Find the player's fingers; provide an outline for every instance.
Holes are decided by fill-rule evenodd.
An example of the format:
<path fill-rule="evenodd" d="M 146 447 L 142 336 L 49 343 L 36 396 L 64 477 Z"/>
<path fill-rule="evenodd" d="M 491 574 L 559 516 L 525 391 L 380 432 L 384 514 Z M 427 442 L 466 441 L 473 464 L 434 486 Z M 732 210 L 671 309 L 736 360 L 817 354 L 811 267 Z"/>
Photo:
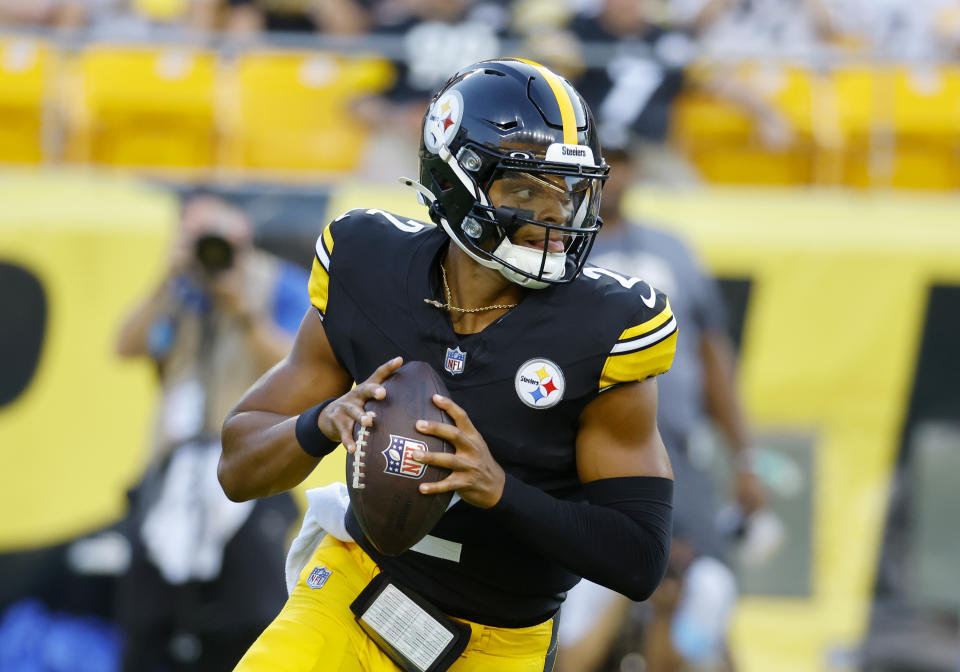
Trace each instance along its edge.
<path fill-rule="evenodd" d="M 423 420 L 416 421 L 416 429 L 422 433 L 434 436 L 454 444 L 458 449 L 465 444 L 469 444 L 464 433 L 459 427 L 445 423 Z"/>
<path fill-rule="evenodd" d="M 370 399 L 383 399 L 386 395 L 386 390 L 380 383 L 372 381 L 368 380 L 354 388 L 351 392 L 352 395 L 359 398 L 361 404 Z"/>
<path fill-rule="evenodd" d="M 344 400 L 338 403 L 334 413 L 334 417 L 345 417 L 351 426 L 355 422 L 360 422 L 364 415 L 368 413 L 363 407 L 361 402 L 352 400 L 348 401 Z"/>
<path fill-rule="evenodd" d="M 433 394 L 433 400 L 434 404 L 446 412 L 454 421 L 457 426 L 466 432 L 474 432 L 475 428 L 465 410 L 463 409 L 449 398 L 439 394 Z"/>
<path fill-rule="evenodd" d="M 455 491 L 464 487 L 467 485 L 459 475 L 458 477 L 458 472 L 453 472 L 451 475 L 439 481 L 428 483 L 423 483 L 419 485 L 419 489 L 422 494 L 435 494 L 452 491 Z"/>
<path fill-rule="evenodd" d="M 366 382 L 381 383 L 403 365 L 403 361 L 402 357 L 396 357 L 380 365 L 369 377 Z"/>
<path fill-rule="evenodd" d="M 340 441 L 345 448 L 349 453 L 353 453 L 357 449 L 353 437 L 354 424 L 351 422 L 349 423 L 341 419 L 341 420 L 335 422 L 335 426 L 339 433 L 340 437 Z"/>
<path fill-rule="evenodd" d="M 344 401 L 340 401 L 333 410 L 332 423 L 342 442 L 349 452 L 354 452 L 355 448 L 353 437 L 355 426 L 358 422 L 362 426 L 368 427 L 372 425 L 373 419 L 372 413 L 365 411 L 361 405 Z"/>
<path fill-rule="evenodd" d="M 435 451 L 414 450 L 412 454 L 413 459 L 419 462 L 430 465 L 451 470 L 461 470 L 466 467 L 465 462 L 454 453 L 450 453 Z"/>

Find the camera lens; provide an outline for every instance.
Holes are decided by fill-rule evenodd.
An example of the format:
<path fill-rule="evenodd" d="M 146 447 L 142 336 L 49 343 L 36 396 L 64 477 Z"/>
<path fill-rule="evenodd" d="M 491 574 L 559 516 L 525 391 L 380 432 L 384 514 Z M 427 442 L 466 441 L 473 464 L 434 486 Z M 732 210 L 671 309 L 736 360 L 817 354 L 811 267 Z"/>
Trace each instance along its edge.
<path fill-rule="evenodd" d="M 229 241 L 217 234 L 205 234 L 197 239 L 195 245 L 195 256 L 200 265 L 207 274 L 214 275 L 226 270 L 233 266 L 234 256 L 234 250 Z"/>

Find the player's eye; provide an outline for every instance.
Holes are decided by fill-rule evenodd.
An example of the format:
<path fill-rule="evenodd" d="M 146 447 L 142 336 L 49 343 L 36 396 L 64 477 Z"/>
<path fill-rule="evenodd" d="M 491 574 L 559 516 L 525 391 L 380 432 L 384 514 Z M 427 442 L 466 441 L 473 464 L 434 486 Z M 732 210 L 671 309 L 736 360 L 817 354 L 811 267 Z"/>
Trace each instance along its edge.
<path fill-rule="evenodd" d="M 528 200 L 534 197 L 533 189 L 527 188 L 520 188 L 513 191 L 515 196 L 523 200 Z"/>

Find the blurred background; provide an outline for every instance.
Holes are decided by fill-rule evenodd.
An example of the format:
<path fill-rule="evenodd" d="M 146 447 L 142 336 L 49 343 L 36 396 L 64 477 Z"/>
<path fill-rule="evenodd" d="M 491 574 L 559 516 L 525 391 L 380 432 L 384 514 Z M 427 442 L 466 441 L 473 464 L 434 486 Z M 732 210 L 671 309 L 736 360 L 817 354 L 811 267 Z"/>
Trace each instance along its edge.
<path fill-rule="evenodd" d="M 117 586 L 136 559 L 135 503 L 158 459 L 156 427 L 170 428 L 170 365 L 156 328 L 124 346 L 133 313 L 160 304 L 174 277 L 201 254 L 189 203 L 216 201 L 216 221 L 244 221 L 251 239 L 214 230 L 222 243 L 200 265 L 230 267 L 249 245 L 293 279 L 287 305 L 306 305 L 305 279 L 322 225 L 351 206 L 375 207 L 424 220 L 426 213 L 395 178 L 416 175 L 420 120 L 430 95 L 456 68 L 484 58 L 521 55 L 548 64 L 569 78 L 595 109 L 605 145 L 629 148 L 637 169 L 623 201 L 625 214 L 683 237 L 718 282 L 737 359 L 736 387 L 753 434 L 753 468 L 768 494 L 777 542 L 751 555 L 740 538 L 731 558 L 740 593 L 728 627 L 731 668 L 745 671 L 960 670 L 960 489 L 960 355 L 960 1 L 926 0 L 0 0 L 0 542 L 0 671 L 120 670 L 125 615 L 163 598 Z M 156 636 L 167 662 L 133 669 L 220 669 L 203 661 L 207 634 L 179 626 Z M 705 425 L 691 445 L 691 457 L 723 487 L 731 477 L 716 430 Z M 299 521 L 282 506 L 260 522 L 279 562 Z M 304 488 L 343 478 L 343 457 L 327 459 L 293 499 L 302 508 Z M 201 591 L 220 564 L 210 571 L 163 572 L 168 583 Z M 278 288 L 268 312 L 278 339 L 284 326 Z M 652 669 L 642 657 L 622 660 L 622 672 Z M 246 306 L 229 313 L 246 329 L 253 312 Z M 160 536 L 178 534 L 174 517 Z"/>

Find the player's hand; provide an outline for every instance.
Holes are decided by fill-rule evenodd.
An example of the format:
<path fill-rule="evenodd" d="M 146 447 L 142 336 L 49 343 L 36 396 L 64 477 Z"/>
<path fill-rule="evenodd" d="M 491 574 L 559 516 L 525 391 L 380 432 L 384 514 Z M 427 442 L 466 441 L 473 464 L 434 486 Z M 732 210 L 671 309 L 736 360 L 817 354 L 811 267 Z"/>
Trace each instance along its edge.
<path fill-rule="evenodd" d="M 433 494 L 455 490 L 464 501 L 479 508 L 489 508 L 495 505 L 502 496 L 505 480 L 505 474 L 502 468 L 493 458 L 483 438 L 472 423 L 466 412 L 449 398 L 437 394 L 433 396 L 433 402 L 454 420 L 455 425 L 424 420 L 419 420 L 416 425 L 417 431 L 443 439 L 455 447 L 455 453 L 414 451 L 413 457 L 420 462 L 451 470 L 451 474 L 441 481 L 421 484 L 420 491 L 425 494 Z"/>
<path fill-rule="evenodd" d="M 342 443 L 350 454 L 356 450 L 353 434 L 354 423 L 358 423 L 365 427 L 369 427 L 373 424 L 374 412 L 364 410 L 364 404 L 370 399 L 382 399 L 387 395 L 382 383 L 404 363 L 402 357 L 397 357 L 379 366 L 366 380 L 358 384 L 351 390 L 326 406 L 318 418 L 318 427 L 328 439 Z"/>

